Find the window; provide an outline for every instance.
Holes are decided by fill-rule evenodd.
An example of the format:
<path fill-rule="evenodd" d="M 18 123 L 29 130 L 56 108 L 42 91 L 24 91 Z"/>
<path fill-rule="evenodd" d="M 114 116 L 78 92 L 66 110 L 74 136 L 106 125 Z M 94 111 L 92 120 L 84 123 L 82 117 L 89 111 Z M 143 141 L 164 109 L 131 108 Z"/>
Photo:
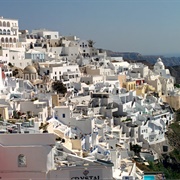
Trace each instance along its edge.
<path fill-rule="evenodd" d="M 10 23 L 8 21 L 7 23 L 7 27 L 10 27 Z"/>
<path fill-rule="evenodd" d="M 65 118 L 65 114 L 62 114 L 62 117 Z"/>
<path fill-rule="evenodd" d="M 10 30 L 7 30 L 7 35 L 10 35 Z"/>
<path fill-rule="evenodd" d="M 5 28 L 6 26 L 6 22 L 4 20 L 3 25 Z"/>
<path fill-rule="evenodd" d="M 3 43 L 4 42 L 4 38 L 1 38 L 1 42 Z"/>
<path fill-rule="evenodd" d="M 6 30 L 4 28 L 3 33 L 3 35 L 6 35 Z"/>
<path fill-rule="evenodd" d="M 22 154 L 21 153 L 18 157 L 18 167 L 26 167 L 26 156 Z"/>

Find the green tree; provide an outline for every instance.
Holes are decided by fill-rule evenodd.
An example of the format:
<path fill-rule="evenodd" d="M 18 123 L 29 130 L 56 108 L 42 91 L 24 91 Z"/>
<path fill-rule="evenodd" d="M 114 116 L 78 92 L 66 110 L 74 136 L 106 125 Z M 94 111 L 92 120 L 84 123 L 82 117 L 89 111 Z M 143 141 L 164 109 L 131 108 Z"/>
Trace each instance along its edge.
<path fill-rule="evenodd" d="M 175 114 L 176 119 L 175 117 L 177 123 L 178 122 L 180 121 L 180 109 L 178 109 L 175 113 Z"/>
<path fill-rule="evenodd" d="M 173 85 L 177 88 L 180 88 L 180 84 L 175 84 Z"/>
<path fill-rule="evenodd" d="M 135 151 L 133 152 L 137 155 L 140 155 L 138 154 L 142 151 L 141 150 L 142 147 L 137 144 L 133 145 L 130 145 L 130 149 L 133 151 Z"/>
<path fill-rule="evenodd" d="M 12 63 L 9 62 L 8 65 L 9 67 L 13 67 Z"/>
<path fill-rule="evenodd" d="M 52 84 L 52 89 L 58 93 L 59 94 L 65 94 L 67 91 L 67 89 L 61 81 L 54 81 Z"/>
<path fill-rule="evenodd" d="M 96 43 L 92 40 L 88 40 L 88 46 L 90 47 L 94 47 L 92 46 Z"/>
<path fill-rule="evenodd" d="M 19 74 L 19 72 L 17 68 L 16 69 L 12 71 L 13 76 L 15 76 Z"/>

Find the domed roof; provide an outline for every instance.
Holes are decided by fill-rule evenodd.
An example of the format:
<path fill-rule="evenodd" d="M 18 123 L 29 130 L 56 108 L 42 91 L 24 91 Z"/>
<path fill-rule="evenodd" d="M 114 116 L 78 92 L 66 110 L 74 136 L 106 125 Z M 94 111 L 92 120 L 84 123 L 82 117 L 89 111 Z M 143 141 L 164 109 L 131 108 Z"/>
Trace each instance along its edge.
<path fill-rule="evenodd" d="M 35 67 L 31 65 L 29 65 L 25 67 L 23 71 L 25 75 L 26 74 L 30 74 L 37 73 L 37 71 Z"/>
<path fill-rule="evenodd" d="M 161 58 L 158 58 L 156 64 L 155 62 L 155 66 L 157 66 L 161 68 L 162 69 L 164 69 L 165 68 L 164 63 L 163 63 Z"/>

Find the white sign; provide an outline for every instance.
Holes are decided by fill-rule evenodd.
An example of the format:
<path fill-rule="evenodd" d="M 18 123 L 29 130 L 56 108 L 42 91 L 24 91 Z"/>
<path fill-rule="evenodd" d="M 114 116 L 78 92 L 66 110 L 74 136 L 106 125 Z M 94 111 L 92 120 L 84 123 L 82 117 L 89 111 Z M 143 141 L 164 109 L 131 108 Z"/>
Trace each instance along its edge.
<path fill-rule="evenodd" d="M 76 171 L 71 171 L 70 174 L 70 180 L 100 180 L 104 179 L 102 177 L 102 170 L 100 169 L 86 169 L 82 170 Z"/>

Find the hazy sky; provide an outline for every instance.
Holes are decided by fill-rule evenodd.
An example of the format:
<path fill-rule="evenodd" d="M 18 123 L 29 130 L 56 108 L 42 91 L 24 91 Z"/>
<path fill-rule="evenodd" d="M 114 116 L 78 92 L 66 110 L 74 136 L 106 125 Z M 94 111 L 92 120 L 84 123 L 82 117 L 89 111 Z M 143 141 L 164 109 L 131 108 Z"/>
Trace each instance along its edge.
<path fill-rule="evenodd" d="M 41 28 L 45 28 L 51 30 L 57 30 L 63 35 L 76 35 L 82 39 L 91 39 L 96 42 L 95 47 L 108 49 L 121 52 L 138 52 L 142 54 L 165 54 L 180 54 L 180 0 L 0 0 L 0 16 L 7 18 L 18 19 L 20 29 L 27 29 L 29 30 Z"/>

